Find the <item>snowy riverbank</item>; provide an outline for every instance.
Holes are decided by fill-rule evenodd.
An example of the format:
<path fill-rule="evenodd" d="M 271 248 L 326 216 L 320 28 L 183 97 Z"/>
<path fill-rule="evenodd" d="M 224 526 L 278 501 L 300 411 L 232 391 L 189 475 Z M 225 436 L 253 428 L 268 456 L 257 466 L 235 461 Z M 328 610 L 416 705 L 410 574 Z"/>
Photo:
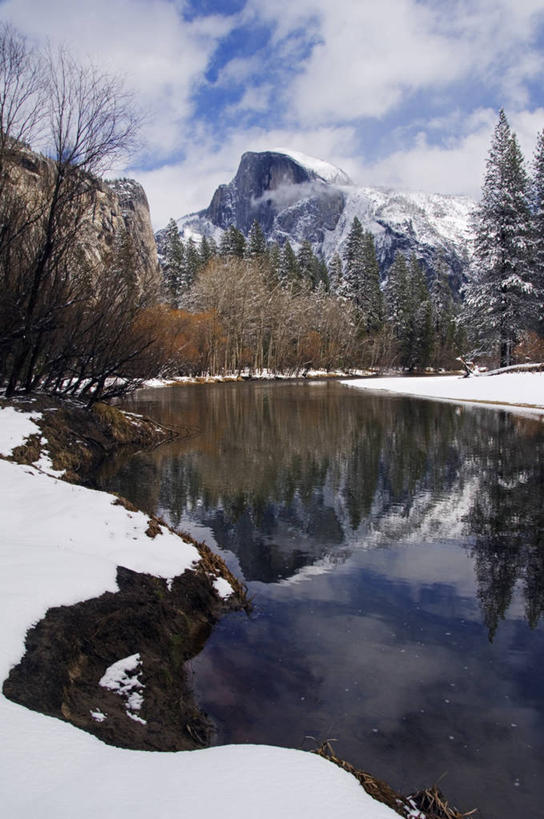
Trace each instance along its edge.
<path fill-rule="evenodd" d="M 351 775 L 318 756 L 304 752 L 264 746 L 227 746 L 191 752 L 153 753 L 114 748 L 67 723 L 22 707 L 0 696 L 0 717 L 3 733 L 0 767 L 0 809 L 2 815 L 22 819 L 91 819 L 129 814 L 134 819 L 168 819 L 181 816 L 235 818 L 293 816 L 311 819 L 334 816 L 344 819 L 389 819 L 397 814 L 371 798 Z M 41 619 L 50 606 L 68 605 L 116 589 L 117 566 L 155 575 L 168 581 L 196 565 L 201 558 L 195 547 L 164 528 L 159 537 L 148 537 L 149 517 L 116 504 L 113 496 L 64 482 L 51 474 L 48 459 L 30 467 L 0 460 L 0 482 L 2 523 L 0 589 L 0 610 L 4 627 L 0 635 L 0 675 L 3 681 L 23 655 L 26 629 Z M 0 455 L 7 455 L 36 430 L 37 414 L 22 413 L 9 407 L 0 410 Z M 224 583 L 218 591 L 222 597 L 228 593 Z"/>
<path fill-rule="evenodd" d="M 354 388 L 376 391 L 384 391 L 417 397 L 467 403 L 489 404 L 495 406 L 501 406 L 511 411 L 544 414 L 544 372 L 517 372 L 494 375 L 480 375 L 467 378 L 460 376 L 398 377 L 380 377 L 369 379 L 343 380 L 342 383 Z"/>

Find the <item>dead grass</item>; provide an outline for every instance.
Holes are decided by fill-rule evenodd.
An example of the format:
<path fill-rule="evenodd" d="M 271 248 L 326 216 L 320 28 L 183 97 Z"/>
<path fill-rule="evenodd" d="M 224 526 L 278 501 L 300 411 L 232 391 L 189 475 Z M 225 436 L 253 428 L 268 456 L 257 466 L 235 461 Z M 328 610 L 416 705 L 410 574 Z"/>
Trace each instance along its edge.
<path fill-rule="evenodd" d="M 478 811 L 474 810 L 467 813 L 461 813 L 456 808 L 450 807 L 447 801 L 435 785 L 406 797 L 399 794 L 389 785 L 385 782 L 339 758 L 335 754 L 329 739 L 313 752 L 332 762 L 354 776 L 369 795 L 378 801 L 388 806 L 399 815 L 406 818 L 414 815 L 414 809 L 421 811 L 427 819 L 461 819 L 473 815 Z"/>

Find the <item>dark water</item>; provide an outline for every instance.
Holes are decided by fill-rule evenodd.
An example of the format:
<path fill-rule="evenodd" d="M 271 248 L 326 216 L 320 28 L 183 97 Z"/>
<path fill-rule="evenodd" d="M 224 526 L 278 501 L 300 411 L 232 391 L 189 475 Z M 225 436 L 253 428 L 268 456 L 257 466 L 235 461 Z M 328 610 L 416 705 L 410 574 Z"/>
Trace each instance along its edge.
<path fill-rule="evenodd" d="M 544 509 L 544 423 L 502 412 L 399 397 L 372 396 L 335 383 L 269 384 L 188 387 L 142 391 L 129 407 L 173 425 L 179 422 L 200 428 L 200 435 L 109 465 L 100 482 L 211 544 L 247 583 L 254 600 L 254 615 L 230 615 L 218 626 L 203 653 L 192 663 L 199 701 L 217 723 L 217 742 L 262 742 L 310 749 L 323 739 L 334 739 L 337 754 L 385 779 L 402 792 L 438 781 L 450 800 L 466 811 L 478 806 L 485 819 L 544 816 Z"/>

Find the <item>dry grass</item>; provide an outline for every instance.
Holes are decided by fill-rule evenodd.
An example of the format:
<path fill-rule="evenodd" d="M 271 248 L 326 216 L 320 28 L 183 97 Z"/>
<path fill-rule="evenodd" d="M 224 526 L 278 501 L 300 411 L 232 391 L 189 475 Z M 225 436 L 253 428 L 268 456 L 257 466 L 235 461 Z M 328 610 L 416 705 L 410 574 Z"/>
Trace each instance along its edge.
<path fill-rule="evenodd" d="M 435 785 L 407 797 L 398 794 L 390 785 L 367 772 L 357 768 L 336 756 L 329 739 L 313 752 L 332 762 L 354 776 L 369 795 L 389 807 L 400 816 L 405 817 L 414 816 L 414 810 L 419 810 L 426 819 L 461 819 L 476 814 L 476 809 L 466 813 L 459 812 L 456 808 L 450 807 L 447 801 Z"/>

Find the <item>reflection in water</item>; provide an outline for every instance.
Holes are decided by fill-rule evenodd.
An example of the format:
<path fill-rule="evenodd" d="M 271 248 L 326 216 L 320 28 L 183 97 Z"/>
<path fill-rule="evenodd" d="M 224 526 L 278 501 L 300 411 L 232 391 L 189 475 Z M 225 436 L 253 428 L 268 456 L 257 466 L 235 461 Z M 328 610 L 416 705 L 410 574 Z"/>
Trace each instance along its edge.
<path fill-rule="evenodd" d="M 202 703 L 218 724 L 218 741 L 253 741 L 307 747 L 316 739 L 339 737 L 337 752 L 404 789 L 428 783 L 448 771 L 444 789 L 468 809 L 478 804 L 484 817 L 536 816 L 543 799 L 541 779 L 544 702 L 538 680 L 542 672 L 544 581 L 543 509 L 544 431 L 540 422 L 501 412 L 405 398 L 364 395 L 335 383 L 221 385 L 142 392 L 130 407 L 173 426 L 180 423 L 201 429 L 200 435 L 113 464 L 96 481 L 182 528 L 206 533 L 209 542 L 233 555 L 256 600 L 255 618 L 228 617 L 194 665 Z"/>

